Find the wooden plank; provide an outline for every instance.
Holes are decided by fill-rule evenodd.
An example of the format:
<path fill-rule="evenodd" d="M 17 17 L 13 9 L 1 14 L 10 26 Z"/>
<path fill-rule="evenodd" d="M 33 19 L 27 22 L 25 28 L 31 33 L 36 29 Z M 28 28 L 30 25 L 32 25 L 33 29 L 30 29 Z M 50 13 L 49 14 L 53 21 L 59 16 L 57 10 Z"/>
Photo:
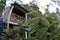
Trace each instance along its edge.
<path fill-rule="evenodd" d="M 11 6 L 6 8 L 5 9 L 3 13 L 2 12 L 3 16 L 3 22 L 7 23 L 7 19 L 10 11 L 11 10 Z"/>
<path fill-rule="evenodd" d="M 15 6 L 12 6 L 7 19 L 7 30 L 9 30 L 9 26 L 10 18 L 12 11 L 14 7 Z"/>
<path fill-rule="evenodd" d="M 9 22 L 9 24 L 19 25 L 18 24 L 18 23 L 13 22 Z"/>

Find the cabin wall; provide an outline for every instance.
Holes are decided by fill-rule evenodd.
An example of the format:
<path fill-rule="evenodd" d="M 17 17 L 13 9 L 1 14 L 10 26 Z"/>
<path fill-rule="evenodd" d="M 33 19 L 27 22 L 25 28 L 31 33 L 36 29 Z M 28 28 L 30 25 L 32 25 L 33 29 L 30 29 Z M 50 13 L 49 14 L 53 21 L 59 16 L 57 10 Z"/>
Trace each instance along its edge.
<path fill-rule="evenodd" d="M 7 22 L 7 20 L 11 7 L 12 6 L 5 8 L 4 14 L 3 17 L 3 22 Z"/>
<path fill-rule="evenodd" d="M 11 10 L 12 6 L 5 8 L 4 14 L 3 17 L 3 22 L 7 23 L 8 22 L 7 27 L 8 26 L 10 25 L 8 24 L 16 25 L 20 24 L 24 24 L 25 19 L 26 21 L 25 15 L 26 17 L 25 13 L 26 13 L 24 9 L 22 7 L 18 7 L 18 5 L 14 5 L 14 8 L 12 9 Z M 10 11 L 12 11 L 10 17 L 9 15 Z M 9 21 L 8 21 L 8 17 L 9 17 Z"/>
<path fill-rule="evenodd" d="M 11 22 L 22 24 L 24 22 L 25 18 L 21 16 L 16 13 L 12 13 L 10 19 Z"/>

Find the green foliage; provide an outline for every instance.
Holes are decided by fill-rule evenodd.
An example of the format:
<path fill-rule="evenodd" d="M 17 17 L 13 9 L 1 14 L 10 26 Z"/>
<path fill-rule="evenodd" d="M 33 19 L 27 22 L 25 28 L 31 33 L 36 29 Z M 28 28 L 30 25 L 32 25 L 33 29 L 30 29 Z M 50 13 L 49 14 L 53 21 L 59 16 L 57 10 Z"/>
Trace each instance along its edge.
<path fill-rule="evenodd" d="M 34 0 L 29 4 L 24 5 L 25 7 L 29 12 L 30 13 L 26 13 L 28 17 L 28 19 L 25 24 L 21 26 L 21 25 L 17 27 L 15 25 L 14 28 L 9 30 L 9 32 L 7 31 L 6 33 L 9 35 L 15 36 L 13 37 L 18 38 L 16 37 L 17 35 L 19 39 L 20 38 L 19 40 L 25 40 L 24 30 L 23 29 L 28 26 L 30 29 L 30 31 L 28 31 L 28 40 L 60 40 L 60 28 L 58 28 L 58 22 L 57 17 L 55 13 L 49 13 L 47 9 L 47 11 L 43 16 L 42 14 L 39 10 L 39 7 L 36 5 Z M 26 26 L 26 24 L 27 24 L 27 25 Z M 14 35 L 12 35 L 12 34 L 13 34 Z"/>
<path fill-rule="evenodd" d="M 58 37 L 56 39 L 54 38 L 57 34 L 55 35 L 54 33 L 57 33 L 53 31 L 57 31 L 56 29 L 57 29 L 58 26 L 58 20 L 57 20 L 57 17 L 55 13 L 50 13 L 47 10 L 49 9 L 46 9 L 46 13 L 43 16 L 41 12 L 39 12 L 39 9 L 36 4 L 33 3 L 34 4 L 30 3 L 30 5 L 25 5 L 26 8 L 29 9 L 29 13 L 27 14 L 29 16 L 29 20 L 27 21 L 28 22 L 29 28 L 31 28 L 31 31 L 29 32 L 29 37 L 30 39 L 33 40 L 33 39 L 31 39 L 32 38 L 34 37 L 35 39 L 37 39 L 37 40 L 53 40 L 54 39 L 54 40 L 60 40 L 58 39 L 59 37 Z M 35 9 L 36 7 L 37 9 Z M 33 5 L 35 5 L 33 6 Z M 58 32 L 57 32 L 58 33 Z"/>
<path fill-rule="evenodd" d="M 5 40 L 13 40 L 11 39 L 16 40 L 25 40 L 24 33 L 23 29 L 22 31 L 22 26 L 15 26 L 11 29 L 9 29 L 9 31 L 6 29 L 4 29 L 4 34 L 5 38 L 4 36 Z"/>
<path fill-rule="evenodd" d="M 0 12 L 2 12 L 5 7 L 6 0 L 1 0 L 0 3 Z"/>

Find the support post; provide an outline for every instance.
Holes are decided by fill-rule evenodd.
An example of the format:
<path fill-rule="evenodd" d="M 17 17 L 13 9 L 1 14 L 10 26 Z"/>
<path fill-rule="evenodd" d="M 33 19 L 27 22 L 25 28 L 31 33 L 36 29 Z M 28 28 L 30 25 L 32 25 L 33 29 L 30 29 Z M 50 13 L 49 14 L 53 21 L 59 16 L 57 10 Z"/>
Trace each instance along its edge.
<path fill-rule="evenodd" d="M 25 14 L 26 21 L 26 25 L 28 25 L 28 23 L 27 20 L 28 22 L 27 14 Z"/>
<path fill-rule="evenodd" d="M 9 26 L 10 18 L 12 11 L 14 7 L 15 6 L 12 6 L 7 19 L 7 30 L 9 30 Z"/>
<path fill-rule="evenodd" d="M 27 40 L 27 33 L 29 32 L 25 31 L 25 36 Z"/>

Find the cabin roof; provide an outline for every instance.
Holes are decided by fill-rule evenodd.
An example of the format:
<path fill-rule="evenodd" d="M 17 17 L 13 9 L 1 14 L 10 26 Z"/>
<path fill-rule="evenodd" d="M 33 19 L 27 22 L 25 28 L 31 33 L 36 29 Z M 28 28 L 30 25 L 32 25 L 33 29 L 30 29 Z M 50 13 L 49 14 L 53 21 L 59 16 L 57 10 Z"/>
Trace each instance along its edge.
<path fill-rule="evenodd" d="M 24 6 L 22 5 L 24 4 L 19 4 L 15 2 L 15 3 L 11 5 L 15 5 L 19 7 L 25 11 L 26 12 L 28 12 L 28 10 L 26 10 Z"/>

